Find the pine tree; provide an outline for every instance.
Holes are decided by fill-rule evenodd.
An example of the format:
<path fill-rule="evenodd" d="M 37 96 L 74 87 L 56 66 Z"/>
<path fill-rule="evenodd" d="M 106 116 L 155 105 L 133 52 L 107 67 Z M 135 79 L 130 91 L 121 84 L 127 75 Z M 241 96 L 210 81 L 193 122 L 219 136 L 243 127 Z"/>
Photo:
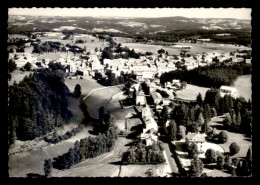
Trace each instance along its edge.
<path fill-rule="evenodd" d="M 196 99 L 197 104 L 200 106 L 202 106 L 202 104 L 203 102 L 201 93 L 199 93 Z"/>
<path fill-rule="evenodd" d="M 202 173 L 203 169 L 203 164 L 201 160 L 200 160 L 198 156 L 194 156 L 193 160 L 191 162 L 191 167 L 189 173 L 191 177 L 200 177 Z"/>
<path fill-rule="evenodd" d="M 44 164 L 44 169 L 45 177 L 48 177 L 50 175 L 52 167 L 52 163 L 51 159 L 47 159 L 49 160 L 45 159 Z"/>
<path fill-rule="evenodd" d="M 197 124 L 198 122 L 199 126 L 202 126 L 203 125 L 205 121 L 201 112 L 198 117 Z"/>
<path fill-rule="evenodd" d="M 253 148 L 249 147 L 246 157 L 247 167 L 246 171 L 247 175 L 251 175 L 252 173 L 252 149 Z"/>
<path fill-rule="evenodd" d="M 81 94 L 81 88 L 80 84 L 76 84 L 75 88 L 74 89 L 74 93 L 73 93 L 75 97 L 79 97 Z"/>
<path fill-rule="evenodd" d="M 189 116 L 188 116 L 190 121 L 193 121 L 191 122 L 195 121 L 195 115 L 194 108 L 190 108 L 189 111 Z"/>
<path fill-rule="evenodd" d="M 168 128 L 168 132 L 169 138 L 172 140 L 170 141 L 175 141 L 177 136 L 177 125 L 175 121 L 174 120 L 170 120 L 172 121 L 170 122 L 168 127 L 167 130 Z"/>

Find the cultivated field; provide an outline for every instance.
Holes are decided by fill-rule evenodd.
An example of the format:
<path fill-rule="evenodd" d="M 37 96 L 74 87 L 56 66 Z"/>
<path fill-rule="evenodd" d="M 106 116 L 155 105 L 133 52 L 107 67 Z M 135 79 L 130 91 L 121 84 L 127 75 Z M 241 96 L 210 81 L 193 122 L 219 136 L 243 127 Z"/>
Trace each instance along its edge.
<path fill-rule="evenodd" d="M 187 100 L 196 100 L 197 97 L 200 92 L 202 96 L 202 99 L 206 98 L 205 97 L 206 91 L 210 89 L 208 88 L 197 86 L 195 85 L 187 84 L 186 88 L 182 90 L 176 92 L 178 98 L 184 99 Z"/>
<path fill-rule="evenodd" d="M 233 87 L 234 86 L 237 90 L 238 92 L 238 96 L 242 96 L 243 97 L 247 100 L 251 99 L 252 101 L 252 85 L 251 81 L 252 75 L 243 75 L 239 77 L 238 77 L 234 83 Z"/>

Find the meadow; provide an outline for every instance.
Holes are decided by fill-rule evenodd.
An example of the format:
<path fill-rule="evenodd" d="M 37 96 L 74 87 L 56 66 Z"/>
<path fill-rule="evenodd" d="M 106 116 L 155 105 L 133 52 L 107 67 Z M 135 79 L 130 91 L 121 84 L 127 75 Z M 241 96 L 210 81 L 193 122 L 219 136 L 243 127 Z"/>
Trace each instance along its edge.
<path fill-rule="evenodd" d="M 199 54 L 213 52 L 225 53 L 227 52 L 229 53 L 237 50 L 238 49 L 242 49 L 247 47 L 242 46 L 238 46 L 226 44 L 210 43 L 176 43 L 174 44 L 185 46 L 192 46 L 191 49 L 187 50 L 186 49 L 187 53 L 192 54 Z M 153 53 L 156 54 L 158 50 L 163 49 L 169 53 L 169 55 L 179 55 L 182 50 L 183 49 L 175 48 L 174 45 L 172 46 L 154 45 L 150 43 L 145 44 L 143 43 L 135 43 L 121 42 L 122 46 L 126 46 L 130 48 L 131 49 L 135 49 L 136 52 L 144 52 L 148 51 Z M 117 39 L 116 42 L 123 41 L 125 41 L 122 39 Z"/>
<path fill-rule="evenodd" d="M 238 92 L 238 96 L 242 96 L 243 97 L 247 100 L 251 99 L 252 101 L 252 85 L 251 81 L 252 75 L 243 75 L 239 77 L 238 77 L 234 83 L 233 87 L 234 86 L 237 90 Z"/>

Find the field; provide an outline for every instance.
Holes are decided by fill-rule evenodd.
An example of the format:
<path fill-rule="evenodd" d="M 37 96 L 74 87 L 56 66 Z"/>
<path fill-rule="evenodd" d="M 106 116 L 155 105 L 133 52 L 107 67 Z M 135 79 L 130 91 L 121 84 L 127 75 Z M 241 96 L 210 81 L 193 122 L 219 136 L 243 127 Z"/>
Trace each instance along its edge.
<path fill-rule="evenodd" d="M 92 159 L 88 159 L 78 164 L 71 167 L 70 169 L 66 170 L 54 170 L 52 176 L 53 177 L 103 177 L 107 176 L 112 177 L 118 177 L 118 175 L 120 170 L 120 166 L 121 165 L 117 164 L 121 160 L 121 156 L 122 152 L 126 150 L 126 146 L 124 145 L 129 142 L 126 138 L 119 137 L 117 141 L 116 140 L 115 148 L 114 150 L 108 153 L 103 154 L 97 157 Z"/>
<path fill-rule="evenodd" d="M 187 46 L 192 46 L 190 50 L 187 50 L 189 54 L 195 54 L 199 53 L 200 54 L 210 52 L 217 52 L 222 53 L 234 51 L 238 49 L 245 48 L 244 46 L 237 46 L 225 44 L 209 43 L 201 43 L 203 44 L 197 43 L 177 43 L 175 44 Z M 168 51 L 169 55 L 179 55 L 181 51 L 182 50 L 178 48 L 174 48 L 174 46 L 169 46 L 157 45 L 138 43 L 131 43 L 121 42 L 122 46 L 126 46 L 130 48 L 131 49 L 135 49 L 135 51 L 140 52 L 144 52 L 149 51 L 155 54 L 156 54 L 159 49 L 163 49 L 166 51 Z M 121 39 L 117 39 L 123 41 L 125 41 Z"/>
<path fill-rule="evenodd" d="M 235 142 L 240 146 L 240 150 L 239 153 L 234 155 L 234 157 L 245 157 L 247 153 L 249 147 L 253 145 L 252 144 L 251 138 L 246 137 L 244 134 L 236 133 L 225 130 L 226 131 L 228 136 L 228 140 L 227 142 L 223 144 L 219 144 L 224 150 L 225 152 L 229 152 L 229 147 L 231 143 Z M 208 124 L 208 126 L 215 127 L 219 132 L 223 130 L 223 125 L 219 122 L 222 122 L 224 118 L 222 117 L 214 117 Z"/>
<path fill-rule="evenodd" d="M 252 76 L 250 75 L 243 75 L 239 77 L 238 77 L 234 83 L 233 87 L 234 86 L 237 90 L 238 92 L 238 96 L 242 96 L 243 97 L 247 100 L 251 99 L 252 101 L 252 88 L 251 90 L 252 86 L 251 80 Z"/>
<path fill-rule="evenodd" d="M 103 86 L 97 83 L 96 80 L 92 79 L 92 77 L 88 77 L 88 79 L 73 79 L 65 78 L 65 85 L 69 88 L 70 92 L 74 92 L 74 87 L 75 89 L 76 84 L 80 84 L 82 93 L 83 95 L 87 95 L 91 90 L 98 88 L 103 87 Z"/>
<path fill-rule="evenodd" d="M 178 98 L 184 99 L 187 100 L 196 100 L 197 97 L 200 92 L 202 96 L 202 99 L 206 98 L 205 97 L 206 91 L 210 89 L 208 88 L 197 86 L 195 85 L 187 84 L 186 88 L 182 90 L 176 92 Z"/>
<path fill-rule="evenodd" d="M 10 81 L 8 81 L 8 85 L 12 85 L 14 82 L 15 81 L 18 83 L 23 80 L 23 78 L 27 75 L 28 77 L 30 73 L 33 73 L 29 71 L 14 70 L 16 71 L 11 72 L 12 77 Z"/>
<path fill-rule="evenodd" d="M 85 43 L 79 43 L 75 44 L 76 45 L 82 48 L 84 48 L 85 45 L 86 47 L 88 52 L 93 52 L 97 46 L 98 49 L 102 48 L 102 49 L 107 46 L 108 46 L 108 43 L 104 42 L 98 42 L 100 41 L 96 38 L 90 35 L 86 34 L 78 34 L 74 36 L 74 37 L 76 40 L 81 39 L 87 42 Z M 50 41 L 55 42 L 59 42 L 65 45 L 67 44 L 74 45 L 74 44 L 75 43 L 71 40 L 62 40 L 62 37 L 65 36 L 60 34 L 60 33 L 53 32 L 49 32 L 46 37 L 39 37 L 39 38 L 41 41 L 42 42 Z M 94 40 L 94 42 L 91 42 L 91 40 Z"/>
<path fill-rule="evenodd" d="M 107 88 L 95 91 L 89 96 L 88 96 L 84 101 L 88 108 L 88 112 L 90 116 L 94 118 L 98 118 L 99 114 L 99 108 L 103 106 L 105 107 L 110 101 L 113 95 L 120 91 L 119 87 L 109 87 Z"/>

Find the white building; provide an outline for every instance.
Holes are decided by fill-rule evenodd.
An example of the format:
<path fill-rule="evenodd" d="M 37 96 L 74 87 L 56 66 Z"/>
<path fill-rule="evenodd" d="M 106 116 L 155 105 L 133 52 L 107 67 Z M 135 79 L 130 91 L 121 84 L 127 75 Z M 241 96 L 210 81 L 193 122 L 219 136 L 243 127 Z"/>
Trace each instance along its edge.
<path fill-rule="evenodd" d="M 226 95 L 230 95 L 235 98 L 236 98 L 238 94 L 236 88 L 228 86 L 221 86 L 220 89 L 220 93 L 221 97 L 224 97 Z"/>

